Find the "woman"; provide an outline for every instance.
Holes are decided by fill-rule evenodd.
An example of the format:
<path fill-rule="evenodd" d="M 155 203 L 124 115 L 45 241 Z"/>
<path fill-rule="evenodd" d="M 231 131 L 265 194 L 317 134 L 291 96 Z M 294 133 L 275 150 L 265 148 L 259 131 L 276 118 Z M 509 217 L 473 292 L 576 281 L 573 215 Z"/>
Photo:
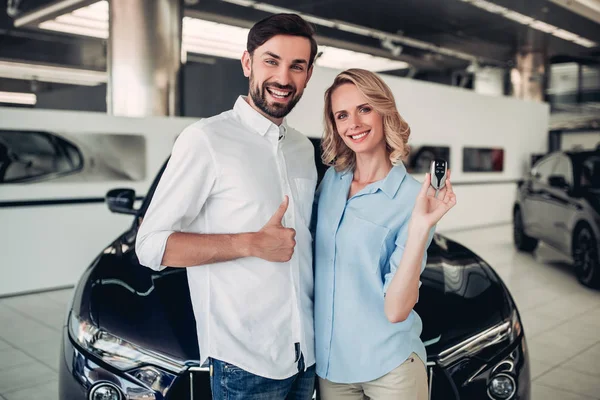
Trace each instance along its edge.
<path fill-rule="evenodd" d="M 424 400 L 428 398 L 425 348 L 420 338 L 423 323 L 413 309 L 418 299 L 419 277 L 425 265 L 425 251 L 431 241 L 435 224 L 457 202 L 449 180 L 435 198 L 428 173 L 422 186 L 408 174 L 400 159 L 407 154 L 410 129 L 398 113 L 391 89 L 376 75 L 366 70 L 351 69 L 339 74 L 325 95 L 325 131 L 322 143 L 324 163 L 331 166 L 326 173 L 317 195 L 317 219 L 315 245 L 315 325 L 317 368 L 322 399 L 389 399 Z"/>

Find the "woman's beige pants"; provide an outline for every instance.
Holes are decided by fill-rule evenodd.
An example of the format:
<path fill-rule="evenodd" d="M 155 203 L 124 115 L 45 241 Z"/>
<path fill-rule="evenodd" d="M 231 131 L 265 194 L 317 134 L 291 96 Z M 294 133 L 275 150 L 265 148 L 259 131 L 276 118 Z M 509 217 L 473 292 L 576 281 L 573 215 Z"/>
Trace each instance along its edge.
<path fill-rule="evenodd" d="M 425 366 L 419 357 L 413 353 L 404 363 L 387 374 L 375 380 L 367 382 L 352 384 L 344 384 L 334 383 L 319 377 L 320 394 L 322 400 L 362 400 L 366 399 L 379 400 L 428 400 L 428 393 L 427 374 Z"/>

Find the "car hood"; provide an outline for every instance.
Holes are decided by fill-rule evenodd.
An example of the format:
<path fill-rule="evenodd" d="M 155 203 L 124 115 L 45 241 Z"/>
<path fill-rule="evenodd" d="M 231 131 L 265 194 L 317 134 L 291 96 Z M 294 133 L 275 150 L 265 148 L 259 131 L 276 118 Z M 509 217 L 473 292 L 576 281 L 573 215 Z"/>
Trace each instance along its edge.
<path fill-rule="evenodd" d="M 127 234 L 106 249 L 91 269 L 84 274 L 76 292 L 73 310 L 81 317 L 89 320 L 104 331 L 134 344 L 184 362 L 198 360 L 199 356 L 195 322 L 191 305 L 185 269 L 171 268 L 156 272 L 140 265 L 135 255 L 133 243 L 127 243 Z M 509 316 L 512 303 L 504 286 L 493 270 L 471 251 L 457 243 L 436 234 L 428 252 L 427 266 L 421 277 L 422 284 L 418 302 L 415 309 L 423 321 L 422 339 L 426 343 L 429 356 L 433 357 L 441 351 L 489 327 L 501 322 Z"/>
<path fill-rule="evenodd" d="M 510 317 L 515 306 L 511 296 L 499 277 L 488 264 L 469 249 L 440 235 L 436 235 L 428 251 L 427 266 L 421 276 L 422 284 L 415 310 L 422 319 L 423 327 L 421 338 L 424 342 L 429 356 L 434 357 L 442 351 L 504 321 Z"/>

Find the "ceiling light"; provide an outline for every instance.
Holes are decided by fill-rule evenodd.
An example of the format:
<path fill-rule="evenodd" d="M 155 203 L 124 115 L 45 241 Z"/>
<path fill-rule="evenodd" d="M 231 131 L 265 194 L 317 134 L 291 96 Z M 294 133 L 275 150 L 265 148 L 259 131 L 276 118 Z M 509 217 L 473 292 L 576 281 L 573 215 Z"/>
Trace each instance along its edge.
<path fill-rule="evenodd" d="M 58 0 L 52 6 L 44 7 L 26 13 L 15 19 L 14 23 L 16 27 L 26 26 L 86 36 L 102 38 L 108 38 L 108 27 L 98 23 L 108 22 L 109 7 L 107 0 L 96 1 L 92 0 Z M 236 5 L 253 8 L 269 12 L 279 12 L 296 13 L 311 23 L 341 30 L 364 36 L 380 39 L 388 38 L 395 42 L 408 46 L 434 52 L 458 59 L 472 61 L 476 59 L 492 64 L 505 64 L 500 61 L 479 57 L 459 51 L 446 48 L 401 35 L 377 30 L 370 28 L 302 13 L 292 10 L 252 0 L 222 0 Z M 186 45 L 184 36 L 183 48 L 193 48 L 197 51 L 202 51 L 198 46 Z M 91 23 L 85 26 L 81 25 L 79 18 L 87 18 Z M 56 17 L 66 14 L 77 18 L 68 18 L 60 20 Z M 58 3 L 59 7 L 55 7 Z"/>
<path fill-rule="evenodd" d="M 109 34 L 109 16 L 108 1 L 102 0 L 90 5 L 82 7 L 73 11 L 42 22 L 38 26 L 39 28 L 54 31 L 106 39 Z"/>
<path fill-rule="evenodd" d="M 501 16 L 540 31 L 547 33 L 564 40 L 570 41 L 576 44 L 589 48 L 597 46 L 598 44 L 588 39 L 581 37 L 576 34 L 559 28 L 555 26 L 508 9 L 486 0 L 460 0 L 462 1 L 487 11 Z M 592 4 L 593 4 L 600 9 L 600 7 L 595 0 L 573 0 L 582 3 L 591 4 L 587 6 L 593 9 Z"/>
<path fill-rule="evenodd" d="M 529 26 L 540 31 L 547 33 L 552 33 L 558 29 L 557 27 L 538 20 L 537 20 L 533 22 L 532 22 Z"/>
<path fill-rule="evenodd" d="M 492 13 L 501 14 L 506 12 L 509 11 L 506 7 L 500 6 L 494 3 L 493 3 L 486 1 L 478 0 L 474 0 L 476 1 L 471 1 L 471 5 L 472 4 L 487 11 Z"/>
<path fill-rule="evenodd" d="M 20 104 L 25 105 L 35 105 L 37 101 L 36 95 L 31 93 L 9 92 L 4 92 L 0 91 L 0 103 Z"/>
<path fill-rule="evenodd" d="M 338 69 L 359 68 L 368 69 L 375 72 L 395 70 L 408 68 L 408 63 L 401 61 L 379 57 L 363 53 L 359 53 L 343 49 L 326 46 L 319 46 L 319 51 L 323 52 L 317 60 L 315 64 L 324 67 Z"/>
<path fill-rule="evenodd" d="M 330 20 L 314 16 L 308 15 L 304 15 L 303 18 L 307 21 L 314 24 L 323 26 L 331 28 L 335 28 L 336 27 L 336 23 L 334 20 Z"/>
<path fill-rule="evenodd" d="M 96 2 L 96 0 L 58 0 L 28 12 L 14 19 L 14 27 L 20 27 L 28 25 L 36 25 L 41 22 L 52 19 L 60 15 L 68 14 L 74 10 L 84 7 Z"/>
<path fill-rule="evenodd" d="M 570 11 L 598 24 L 600 24 L 600 2 L 597 0 L 548 0 L 551 2 Z"/>
<path fill-rule="evenodd" d="M 252 7 L 256 2 L 252 0 L 228 0 L 227 2 L 238 5 L 246 7 Z"/>
<path fill-rule="evenodd" d="M 574 1 L 583 5 L 597 12 L 600 12 L 600 3 L 596 0 L 574 0 Z"/>
<path fill-rule="evenodd" d="M 256 1 L 244 0 L 222 0 L 222 1 L 251 8 L 273 13 L 281 12 L 297 14 L 306 20 L 316 24 L 359 35 L 378 39 L 380 40 L 389 39 L 404 45 L 424 50 L 433 52 L 439 55 L 444 55 L 455 58 L 469 61 L 480 60 L 487 63 L 504 65 L 504 62 L 475 56 L 467 53 L 443 47 L 430 43 L 396 34 L 337 20 L 330 20 L 299 12 L 295 10 L 276 6 Z M 465 1 L 481 1 L 479 0 L 462 0 Z"/>
<path fill-rule="evenodd" d="M 555 36 L 563 39 L 568 41 L 572 41 L 580 39 L 581 38 L 577 35 L 573 33 L 560 29 L 557 30 L 553 32 L 554 37 Z"/>
<path fill-rule="evenodd" d="M 527 16 L 511 10 L 510 10 L 502 15 L 506 18 L 510 19 L 516 22 L 520 23 L 524 25 L 529 25 L 533 22 L 536 21 L 531 17 Z"/>
<path fill-rule="evenodd" d="M 583 38 L 579 37 L 579 38 L 573 40 L 573 42 L 582 46 L 589 48 L 593 48 L 597 46 L 598 44 L 590 40 Z"/>
<path fill-rule="evenodd" d="M 31 80 L 89 86 L 95 86 L 107 81 L 106 73 L 102 71 L 97 71 L 48 65 L 29 64 L 20 62 L 4 61 L 0 61 L 0 77 L 14 79 Z"/>
<path fill-rule="evenodd" d="M 104 21 L 108 22 L 109 18 L 109 8 L 107 0 L 102 0 L 85 7 L 83 7 L 73 11 L 72 14 L 83 17 L 100 21 Z"/>
<path fill-rule="evenodd" d="M 249 29 L 185 16 L 182 23 L 182 49 L 186 52 L 236 59 L 240 59 L 246 49 L 246 45 Z M 102 38 L 108 38 L 108 4 L 106 0 L 101 1 L 39 24 L 39 28 Z M 407 62 L 384 58 L 328 46 L 320 46 L 319 50 L 324 54 L 315 62 L 318 66 L 340 69 L 355 67 L 367 68 L 376 71 L 383 71 L 408 68 Z M 241 5 L 251 5 L 269 12 L 287 11 L 274 6 L 243 0 L 230 0 Z M 362 34 L 368 33 L 367 29 L 358 26 L 346 25 L 347 30 Z M 311 17 L 313 23 L 321 23 L 330 26 L 335 26 L 336 22 L 315 17 Z"/>
<path fill-rule="evenodd" d="M 289 12 L 289 9 L 284 8 L 265 3 L 255 3 L 251 6 L 254 8 L 263 11 L 275 14 L 281 13 L 285 13 Z"/>

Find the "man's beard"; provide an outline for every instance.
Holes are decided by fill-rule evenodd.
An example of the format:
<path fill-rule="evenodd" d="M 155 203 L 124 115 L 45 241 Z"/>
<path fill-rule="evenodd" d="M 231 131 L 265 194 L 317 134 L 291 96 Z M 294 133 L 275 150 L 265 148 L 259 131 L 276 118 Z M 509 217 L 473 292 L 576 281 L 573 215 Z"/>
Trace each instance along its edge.
<path fill-rule="evenodd" d="M 292 85 L 281 85 L 274 83 L 267 84 L 265 81 L 260 89 L 257 84 L 255 87 L 252 75 L 250 78 L 250 95 L 257 108 L 267 115 L 274 118 L 282 118 L 288 115 L 301 98 L 302 94 L 295 95 L 296 91 Z M 278 89 L 287 90 L 291 91 L 290 96 L 293 96 L 288 103 L 282 103 L 274 102 L 269 104 L 266 98 L 267 87 L 272 87 Z"/>

